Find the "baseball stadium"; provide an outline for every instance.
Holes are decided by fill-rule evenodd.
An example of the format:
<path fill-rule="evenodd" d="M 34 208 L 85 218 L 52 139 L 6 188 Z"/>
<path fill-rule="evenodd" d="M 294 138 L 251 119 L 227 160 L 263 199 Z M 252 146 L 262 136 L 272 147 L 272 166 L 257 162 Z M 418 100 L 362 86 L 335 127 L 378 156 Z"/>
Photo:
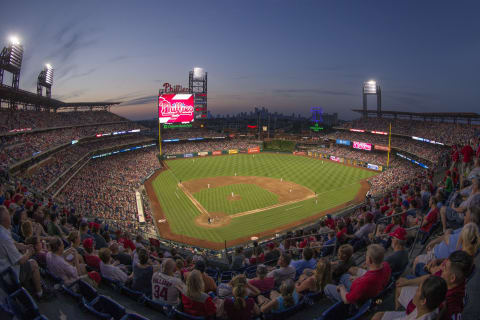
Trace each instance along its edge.
<path fill-rule="evenodd" d="M 25 320 L 65 319 L 142 320 L 149 319 L 230 320 L 383 320 L 478 320 L 480 290 L 480 119 L 477 88 L 479 5 L 413 1 L 390 3 L 378 0 L 345 3 L 313 1 L 148 1 L 136 3 L 81 2 L 53 1 L 2 2 L 0 50 L 0 319 Z"/>

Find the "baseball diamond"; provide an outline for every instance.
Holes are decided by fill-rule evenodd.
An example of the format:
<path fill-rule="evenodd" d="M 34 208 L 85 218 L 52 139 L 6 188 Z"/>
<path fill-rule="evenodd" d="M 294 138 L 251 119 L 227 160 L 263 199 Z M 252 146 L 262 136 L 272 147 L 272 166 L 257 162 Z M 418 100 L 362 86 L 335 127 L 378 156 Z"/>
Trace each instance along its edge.
<path fill-rule="evenodd" d="M 154 217 L 162 237 L 182 242 L 214 249 L 222 248 L 225 240 L 229 246 L 248 241 L 252 237 L 264 237 L 315 220 L 329 212 L 334 212 L 354 202 L 363 200 L 368 187 L 366 180 L 377 172 L 313 158 L 285 154 L 263 153 L 255 155 L 242 154 L 191 159 L 166 160 L 166 168 L 158 172 L 147 181 L 146 186 L 152 205 Z"/>

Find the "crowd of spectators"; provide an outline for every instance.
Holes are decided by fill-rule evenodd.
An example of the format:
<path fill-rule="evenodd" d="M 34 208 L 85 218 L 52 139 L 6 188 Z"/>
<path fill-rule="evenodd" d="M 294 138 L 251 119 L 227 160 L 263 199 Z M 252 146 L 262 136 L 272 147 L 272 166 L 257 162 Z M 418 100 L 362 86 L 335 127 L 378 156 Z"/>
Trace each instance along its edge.
<path fill-rule="evenodd" d="M 408 137 L 415 136 L 443 143 L 448 145 L 463 144 L 471 138 L 480 132 L 480 128 L 478 125 L 474 125 L 463 123 L 439 122 L 401 119 L 369 118 L 351 121 L 343 124 L 344 128 L 364 129 L 365 130 L 389 132 L 389 125 L 392 124 L 392 133 L 410 136 Z"/>
<path fill-rule="evenodd" d="M 92 216 L 107 219 L 116 220 L 117 225 L 127 228 L 136 227 L 138 223 L 135 190 L 139 188 L 143 179 L 160 167 L 156 148 L 147 148 L 118 154 L 113 157 L 105 157 L 93 159 L 75 175 L 58 195 L 58 200 Z M 151 216 L 145 217 L 151 222 Z"/>
<path fill-rule="evenodd" d="M 162 133 L 162 139 L 180 139 L 180 140 L 184 139 L 201 137 L 206 138 L 221 137 L 226 138 L 225 134 L 220 133 L 203 129 L 190 129 L 186 130 L 182 129 L 176 130 L 164 130 Z"/>
<path fill-rule="evenodd" d="M 441 159 L 448 155 L 448 147 L 422 142 L 414 140 L 410 138 L 404 138 L 392 136 L 390 146 L 399 149 L 415 155 L 421 158 L 429 161 L 433 163 L 439 163 Z M 342 131 L 338 131 L 329 134 L 328 137 L 332 139 L 340 139 L 344 140 L 364 142 L 376 145 L 388 146 L 388 136 L 368 133 L 361 133 Z"/>
<path fill-rule="evenodd" d="M 241 149 L 245 149 L 257 147 L 260 145 L 257 142 L 245 140 L 235 139 L 226 139 L 224 140 L 214 140 L 198 142 L 186 142 L 168 143 L 164 144 L 163 149 L 163 154 L 181 154 L 199 152 L 215 151 L 220 150 Z"/>
<path fill-rule="evenodd" d="M 127 121 L 128 120 L 111 112 L 103 111 L 84 111 L 50 112 L 44 111 L 22 110 L 20 109 L 13 113 L 6 109 L 0 108 L 0 134 L 16 130 L 28 129 L 32 130 L 50 128 L 90 124 L 103 124 L 113 122 Z"/>
<path fill-rule="evenodd" d="M 98 125 L 59 129 L 39 132 L 37 133 L 21 133 L 13 135 L 0 136 L 0 166 L 6 166 L 31 157 L 37 153 L 46 151 L 56 146 L 72 142 L 70 141 L 86 137 L 93 137 L 97 134 L 106 134 L 121 131 L 131 130 L 141 128 L 137 124 L 129 122 L 127 123 L 122 123 L 106 125 Z"/>
<path fill-rule="evenodd" d="M 57 178 L 78 161 L 91 152 L 98 150 L 134 143 L 140 144 L 151 139 L 142 136 L 134 135 L 128 135 L 130 136 L 115 137 L 91 141 L 89 142 L 75 144 L 67 147 L 55 153 L 36 167 L 29 170 L 23 173 L 22 176 L 24 183 L 38 190 L 44 190 Z"/>

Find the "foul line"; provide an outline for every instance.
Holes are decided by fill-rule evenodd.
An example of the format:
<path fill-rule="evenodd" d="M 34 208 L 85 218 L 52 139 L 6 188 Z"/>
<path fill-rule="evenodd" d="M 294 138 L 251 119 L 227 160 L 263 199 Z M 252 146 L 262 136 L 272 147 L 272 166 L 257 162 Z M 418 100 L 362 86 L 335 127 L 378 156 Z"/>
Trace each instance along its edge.
<path fill-rule="evenodd" d="M 303 207 L 303 205 L 301 205 L 294 207 L 285 209 L 285 211 L 286 211 L 298 208 Z"/>
<path fill-rule="evenodd" d="M 203 214 L 205 214 L 211 217 L 209 213 L 193 196 L 183 185 L 179 183 L 178 186 L 192 202 L 199 211 Z"/>

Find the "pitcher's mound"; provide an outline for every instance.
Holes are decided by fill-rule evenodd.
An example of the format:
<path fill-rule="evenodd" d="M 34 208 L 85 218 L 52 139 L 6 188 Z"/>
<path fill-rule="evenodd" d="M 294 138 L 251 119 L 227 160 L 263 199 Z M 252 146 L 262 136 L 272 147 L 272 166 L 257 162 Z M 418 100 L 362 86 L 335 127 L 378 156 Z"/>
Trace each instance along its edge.
<path fill-rule="evenodd" d="M 213 228 L 222 227 L 227 225 L 230 223 L 231 217 L 222 213 L 210 213 L 210 216 L 203 214 L 200 215 L 195 218 L 195 223 L 200 226 L 204 227 Z"/>
<path fill-rule="evenodd" d="M 231 201 L 240 200 L 243 198 L 239 195 L 234 195 L 233 198 L 230 194 L 228 197 L 227 195 L 227 200 Z"/>

